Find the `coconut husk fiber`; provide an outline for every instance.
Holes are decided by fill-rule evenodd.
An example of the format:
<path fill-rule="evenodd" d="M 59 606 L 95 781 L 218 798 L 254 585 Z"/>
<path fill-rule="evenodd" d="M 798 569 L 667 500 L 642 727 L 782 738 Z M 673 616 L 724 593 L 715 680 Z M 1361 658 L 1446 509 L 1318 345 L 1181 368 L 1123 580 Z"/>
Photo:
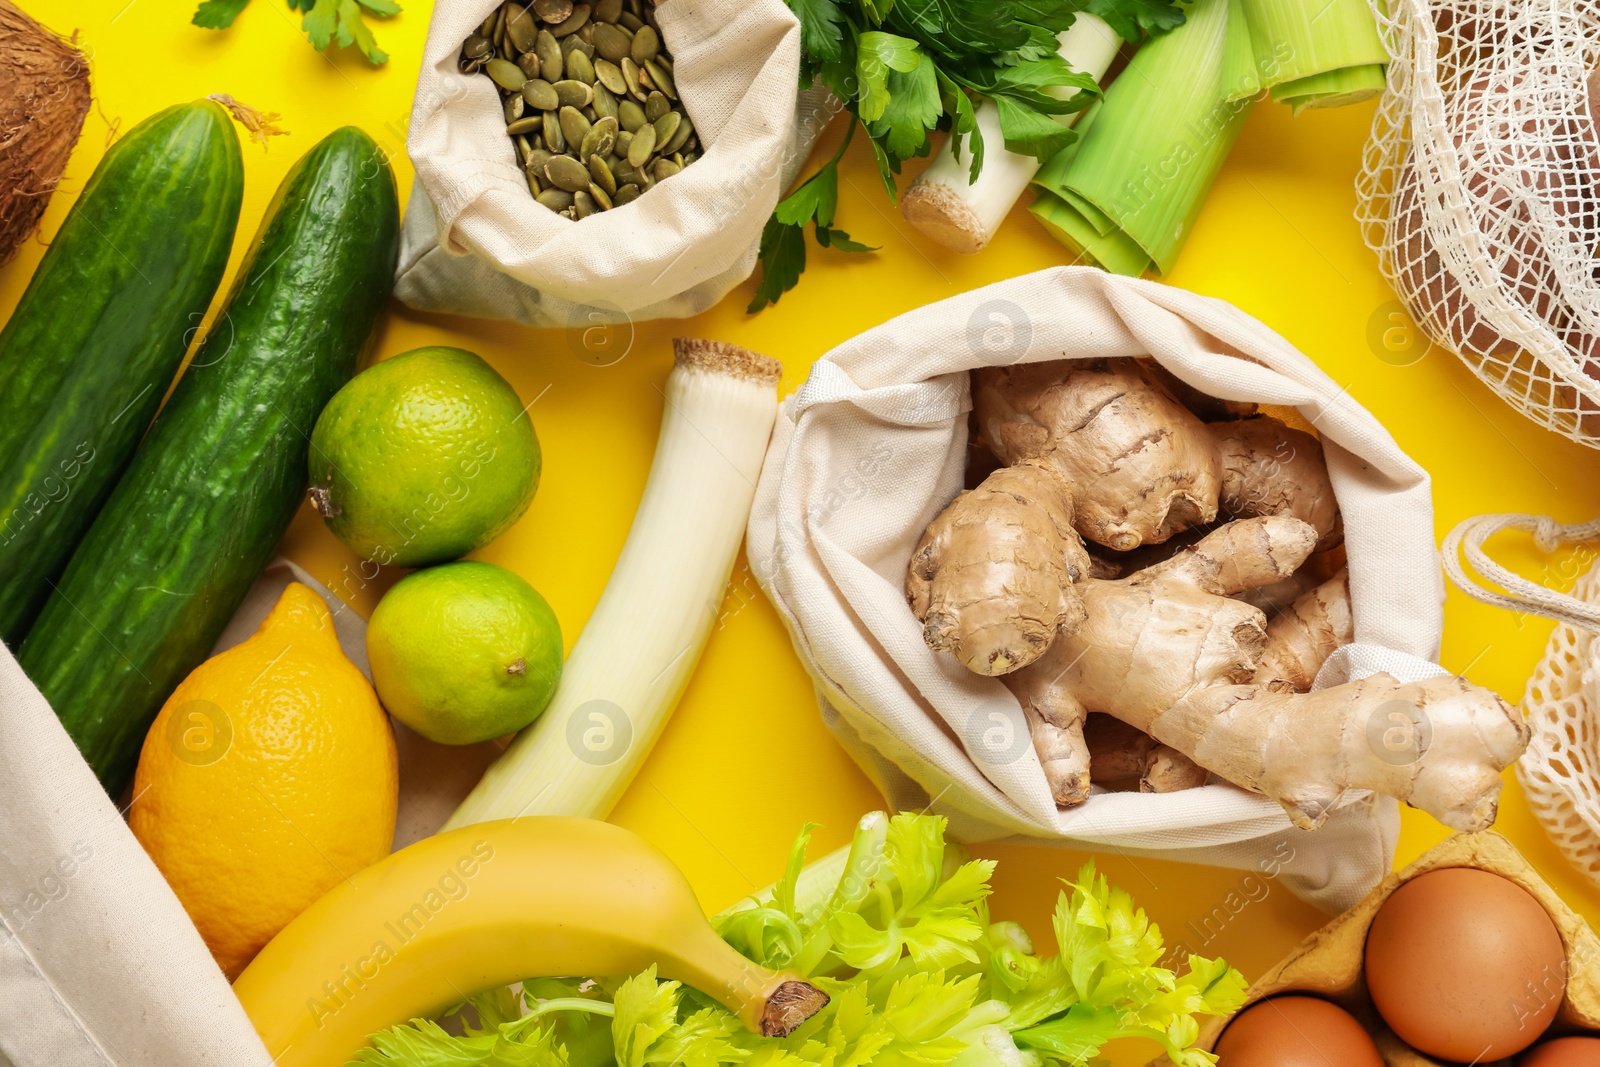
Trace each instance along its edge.
<path fill-rule="evenodd" d="M 7 0 L 0 0 L 0 264 L 4 264 L 36 229 L 77 140 L 91 102 L 87 60 L 72 43 L 52 33 Z"/>

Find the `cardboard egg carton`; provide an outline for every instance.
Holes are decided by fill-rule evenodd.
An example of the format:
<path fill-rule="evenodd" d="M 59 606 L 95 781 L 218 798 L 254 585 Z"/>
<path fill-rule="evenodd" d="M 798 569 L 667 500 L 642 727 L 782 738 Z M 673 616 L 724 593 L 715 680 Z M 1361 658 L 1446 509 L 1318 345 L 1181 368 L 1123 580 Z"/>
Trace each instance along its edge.
<path fill-rule="evenodd" d="M 1249 988 L 1247 1006 L 1276 994 L 1306 992 L 1334 1002 L 1355 1016 L 1372 1034 L 1387 1067 L 1449 1067 L 1406 1046 L 1384 1023 L 1373 1006 L 1363 975 L 1364 949 L 1369 926 L 1383 902 L 1402 884 L 1419 875 L 1442 868 L 1471 867 L 1493 872 L 1518 883 L 1541 903 L 1553 918 L 1566 948 L 1568 973 L 1565 994 L 1550 1031 L 1555 1034 L 1600 1030 L 1600 940 L 1584 920 L 1566 905 L 1508 840 L 1493 832 L 1453 835 L 1400 872 L 1392 873 L 1358 904 L 1310 935 L 1287 957 Z M 1211 1052 L 1229 1019 L 1202 1016 L 1198 1047 Z M 1558 988 L 1529 987 L 1526 993 L 1528 1012 L 1557 994 Z"/>

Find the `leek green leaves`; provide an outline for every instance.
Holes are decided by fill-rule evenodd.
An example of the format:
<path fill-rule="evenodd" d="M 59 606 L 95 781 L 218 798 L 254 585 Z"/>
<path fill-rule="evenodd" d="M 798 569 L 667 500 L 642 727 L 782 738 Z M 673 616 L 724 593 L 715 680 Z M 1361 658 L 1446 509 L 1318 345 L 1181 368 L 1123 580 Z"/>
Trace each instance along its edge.
<path fill-rule="evenodd" d="M 1057 34 L 1068 28 L 1079 11 L 1095 12 L 1132 43 L 1182 24 L 1185 16 L 1174 0 L 786 0 L 801 24 L 801 85 L 821 84 L 831 90 L 849 113 L 852 134 L 858 120 L 866 128 L 886 193 L 894 201 L 903 162 L 928 155 L 933 131 L 949 131 L 951 152 L 968 143 L 974 178 L 982 168 L 984 147 L 974 117 L 973 95 L 994 99 L 1006 149 L 1045 160 L 1072 142 L 1075 133 L 1055 120 L 1091 105 L 1099 91 L 1094 79 L 1073 70 L 1057 53 Z M 838 178 L 837 155 L 778 206 L 763 235 L 760 252 L 763 277 L 749 311 L 759 311 L 796 284 L 805 266 L 804 226 L 814 224 L 819 245 L 847 251 L 868 251 L 831 226 Z"/>

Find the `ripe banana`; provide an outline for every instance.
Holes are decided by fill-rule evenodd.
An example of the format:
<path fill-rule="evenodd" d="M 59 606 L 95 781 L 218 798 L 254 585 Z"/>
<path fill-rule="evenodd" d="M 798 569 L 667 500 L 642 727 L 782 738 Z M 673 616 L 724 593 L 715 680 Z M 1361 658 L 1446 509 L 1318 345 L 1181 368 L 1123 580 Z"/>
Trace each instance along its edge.
<path fill-rule="evenodd" d="M 527 817 L 475 824 L 422 840 L 353 876 L 312 905 L 273 938 L 234 983 L 234 990 L 278 1067 L 339 1067 L 366 1045 L 370 1033 L 418 1017 L 432 1017 L 471 994 L 531 977 L 632 975 L 656 963 L 660 976 L 682 981 L 725 1004 L 753 1031 L 769 1036 L 785 1034 L 825 1005 L 828 997 L 793 974 L 771 972 L 748 961 L 720 939 L 706 920 L 687 881 L 665 855 L 627 830 L 598 821 L 563 817 Z"/>

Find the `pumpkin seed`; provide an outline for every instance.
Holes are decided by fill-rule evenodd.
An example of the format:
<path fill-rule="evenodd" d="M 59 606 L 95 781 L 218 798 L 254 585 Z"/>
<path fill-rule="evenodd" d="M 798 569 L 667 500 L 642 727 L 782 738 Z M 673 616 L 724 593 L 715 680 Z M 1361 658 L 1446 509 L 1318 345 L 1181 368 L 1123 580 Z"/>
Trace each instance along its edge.
<path fill-rule="evenodd" d="M 648 123 L 647 114 L 639 104 L 629 98 L 619 102 L 618 109 L 618 116 L 621 127 L 631 133 L 636 133 Z"/>
<path fill-rule="evenodd" d="M 475 60 L 487 57 L 493 48 L 490 42 L 486 37 L 479 34 L 473 34 L 468 37 L 463 47 L 463 54 L 467 59 Z"/>
<path fill-rule="evenodd" d="M 580 145 L 591 129 L 591 124 L 575 107 L 565 106 L 559 111 L 559 121 L 564 138 L 569 146 Z"/>
<path fill-rule="evenodd" d="M 595 213 L 598 209 L 596 203 L 586 188 L 585 190 L 574 193 L 574 218 L 579 220 Z"/>
<path fill-rule="evenodd" d="M 525 104 L 523 96 L 519 93 L 508 96 L 503 103 L 503 109 L 505 120 L 508 124 L 522 117 Z"/>
<path fill-rule="evenodd" d="M 575 49 L 566 56 L 565 66 L 566 78 L 592 85 L 596 79 L 596 73 L 590 59 L 583 51 Z"/>
<path fill-rule="evenodd" d="M 506 128 L 508 133 L 514 135 L 521 135 L 540 130 L 543 122 L 543 115 L 527 115 L 508 124 Z"/>
<path fill-rule="evenodd" d="M 607 118 L 592 125 L 581 141 L 578 154 L 580 159 L 587 159 L 597 154 L 603 157 L 609 155 L 614 145 L 618 126 L 616 120 Z"/>
<path fill-rule="evenodd" d="M 492 38 L 496 20 L 498 13 L 498 9 L 489 14 L 480 26 L 478 34 L 486 39 Z"/>
<path fill-rule="evenodd" d="M 681 172 L 682 167 L 671 159 L 656 159 L 652 167 L 651 173 L 657 181 L 663 181 Z"/>
<path fill-rule="evenodd" d="M 613 205 L 611 198 L 601 186 L 595 183 L 591 183 L 587 190 L 592 199 L 597 203 L 602 210 L 610 210 Z"/>
<path fill-rule="evenodd" d="M 666 146 L 676 134 L 681 125 L 682 117 L 680 113 L 675 111 L 670 111 L 658 118 L 653 125 L 657 144 L 662 148 L 661 155 L 669 155 L 672 153 L 666 150 Z"/>
<path fill-rule="evenodd" d="M 523 85 L 521 92 L 524 99 L 529 106 L 541 111 L 556 110 L 560 105 L 559 97 L 554 88 L 550 83 L 542 79 L 531 79 Z"/>
<path fill-rule="evenodd" d="M 553 83 L 563 77 L 563 56 L 560 44 L 549 30 L 540 30 L 536 38 L 535 49 L 539 59 L 543 80 Z"/>
<path fill-rule="evenodd" d="M 586 4 L 578 4 L 573 7 L 570 15 L 564 20 L 552 28 L 551 32 L 558 38 L 575 33 L 587 23 L 591 10 L 590 6 Z"/>
<path fill-rule="evenodd" d="M 618 133 L 616 141 L 613 147 L 613 154 L 625 160 L 629 148 L 633 137 L 631 132 L 625 130 Z"/>
<path fill-rule="evenodd" d="M 592 87 L 580 81 L 565 79 L 554 83 L 553 88 L 556 93 L 561 104 L 566 107 L 580 108 L 588 106 L 592 102 L 593 94 Z"/>
<path fill-rule="evenodd" d="M 491 32 L 485 35 L 493 42 L 499 42 L 504 30 L 505 12 L 504 7 L 500 7 L 494 12 Z"/>
<path fill-rule="evenodd" d="M 536 196 L 537 201 L 542 205 L 554 211 L 560 212 L 572 206 L 574 200 L 573 193 L 557 188 L 546 188 Z"/>
<path fill-rule="evenodd" d="M 593 36 L 596 23 L 591 19 L 573 35 L 577 39 L 583 42 L 589 46 L 587 50 L 591 58 L 594 54 L 593 47 Z"/>
<path fill-rule="evenodd" d="M 511 92 L 519 92 L 528 79 L 516 64 L 502 59 L 490 59 L 486 65 L 487 72 L 492 79 L 503 88 Z"/>
<path fill-rule="evenodd" d="M 594 5 L 592 18 L 597 22 L 616 23 L 622 11 L 622 0 L 599 0 Z"/>
<path fill-rule="evenodd" d="M 534 0 L 533 5 L 534 12 L 540 20 L 546 23 L 557 24 L 562 22 L 572 14 L 573 6 L 572 0 Z"/>
<path fill-rule="evenodd" d="M 595 97 L 592 107 L 600 118 L 616 118 L 618 114 L 618 102 L 616 96 L 602 83 L 598 82 L 593 86 Z"/>
<path fill-rule="evenodd" d="M 623 12 L 616 21 L 618 24 L 636 32 L 646 25 L 639 17 L 631 12 Z"/>
<path fill-rule="evenodd" d="M 611 168 L 600 153 L 589 156 L 588 169 L 591 177 L 596 185 L 605 190 L 608 194 L 614 194 L 617 188 L 617 184 Z"/>
<path fill-rule="evenodd" d="M 519 4 L 509 12 L 506 30 L 508 41 L 518 53 L 525 53 L 533 47 L 539 27 L 538 22 L 534 16 Z"/>
<path fill-rule="evenodd" d="M 525 179 L 531 194 L 536 198 L 542 191 L 542 187 L 538 179 L 534 173 L 530 171 L 525 173 Z"/>
<path fill-rule="evenodd" d="M 620 67 L 602 57 L 593 64 L 594 77 L 613 94 L 621 95 L 627 92 L 627 84 L 623 77 Z"/>
<path fill-rule="evenodd" d="M 649 125 L 644 125 L 636 132 L 628 150 L 627 158 L 630 164 L 636 168 L 641 167 L 652 155 L 656 142 L 656 135 L 654 127 Z"/>
<path fill-rule="evenodd" d="M 630 54 L 634 61 L 642 66 L 647 63 L 656 59 L 660 49 L 660 37 L 655 29 L 647 25 L 634 32 L 636 33 L 631 44 Z"/>
<path fill-rule="evenodd" d="M 594 43 L 597 51 L 602 57 L 615 63 L 630 54 L 631 44 L 624 32 L 612 23 L 600 23 L 594 29 Z"/>
<path fill-rule="evenodd" d="M 638 184 L 629 183 L 619 187 L 613 198 L 613 207 L 620 207 L 637 199 L 642 194 Z"/>
<path fill-rule="evenodd" d="M 530 52 L 517 57 L 516 63 L 528 79 L 542 79 L 542 66 L 536 53 Z"/>
<path fill-rule="evenodd" d="M 542 119 L 543 124 L 542 131 L 545 145 L 552 153 L 564 153 L 567 148 L 560 126 L 557 112 L 548 110 L 543 112 Z"/>
<path fill-rule="evenodd" d="M 654 123 L 663 117 L 670 109 L 670 104 L 665 96 L 658 92 L 651 92 L 644 103 L 644 113 L 647 121 Z"/>
<path fill-rule="evenodd" d="M 630 95 L 642 102 L 647 98 L 640 80 L 640 70 L 630 57 L 624 57 L 619 64 L 623 74 L 626 87 Z"/>
<path fill-rule="evenodd" d="M 586 189 L 590 183 L 591 177 L 587 167 L 569 155 L 554 155 L 545 165 L 545 175 L 556 187 L 573 192 Z"/>
<path fill-rule="evenodd" d="M 652 84 L 667 96 L 674 100 L 679 98 L 673 81 L 656 60 L 652 59 L 642 67 L 648 71 Z"/>
<path fill-rule="evenodd" d="M 693 128 L 689 119 L 681 112 L 672 112 L 672 116 L 678 118 L 674 132 L 665 135 L 662 151 L 663 156 L 677 153 L 683 149 L 693 134 Z M 658 124 L 658 138 L 664 136 Z"/>
<path fill-rule="evenodd" d="M 532 173 L 542 174 L 545 165 L 553 156 L 551 152 L 545 148 L 533 147 L 527 151 L 524 163 L 525 169 Z"/>

